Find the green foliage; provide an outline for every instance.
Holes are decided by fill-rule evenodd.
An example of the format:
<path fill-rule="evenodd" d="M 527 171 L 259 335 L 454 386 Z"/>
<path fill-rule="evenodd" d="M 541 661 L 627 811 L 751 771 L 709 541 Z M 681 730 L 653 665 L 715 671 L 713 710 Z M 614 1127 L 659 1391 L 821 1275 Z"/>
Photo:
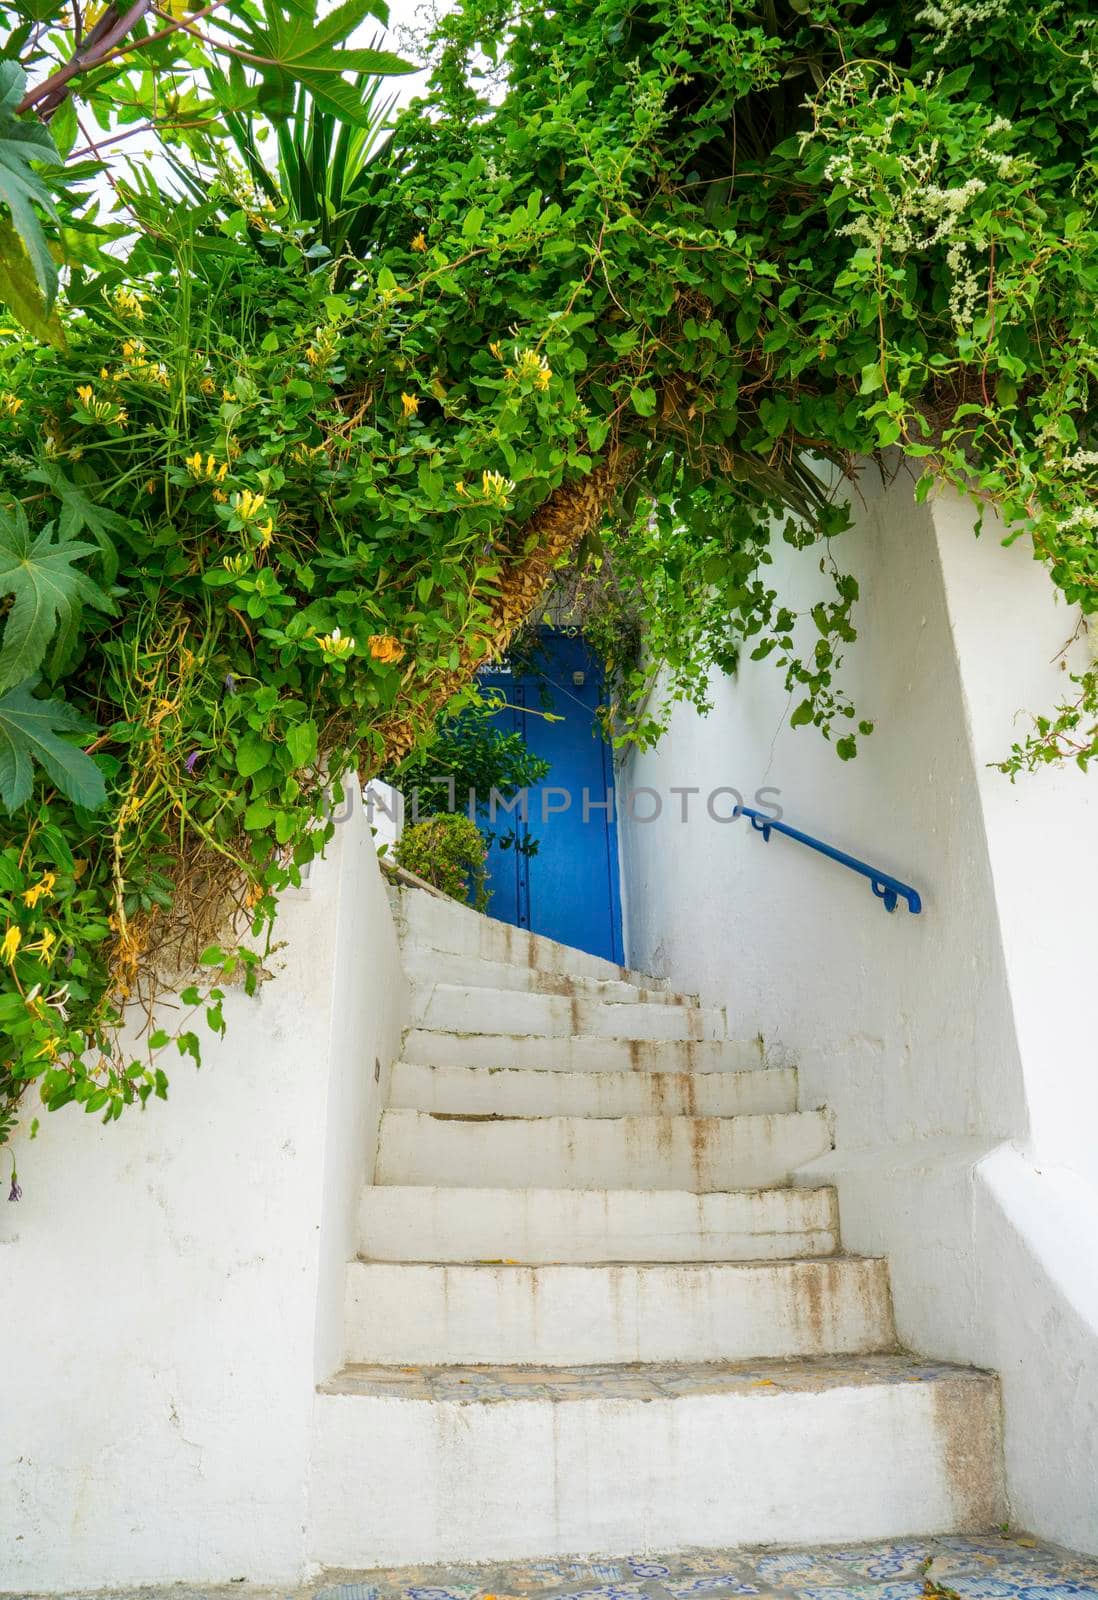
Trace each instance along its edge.
<path fill-rule="evenodd" d="M 325 109 L 301 86 L 293 100 L 292 115 L 275 123 L 278 153 L 278 173 L 272 173 L 266 164 L 259 136 L 262 132 L 253 119 L 233 112 L 225 118 L 229 134 L 258 192 L 297 223 L 308 225 L 316 236 L 313 248 L 321 246 L 337 260 L 335 287 L 348 270 L 350 259 L 369 249 L 373 241 L 370 164 L 380 145 L 382 132 L 392 112 L 395 97 L 383 98 L 381 78 L 363 78 L 355 85 L 360 104 L 354 121 L 342 121 Z M 199 199 L 204 189 L 185 163 L 176 162 L 176 170 Z"/>
<path fill-rule="evenodd" d="M 13 597 L 0 640 L 0 691 L 31 677 L 40 669 L 51 640 L 55 640 L 50 673 L 54 678 L 71 650 L 79 627 L 82 605 L 87 604 L 109 614 L 116 608 L 108 595 L 72 563 L 95 552 L 96 546 L 61 537 L 55 544 L 52 521 L 33 537 L 22 505 L 17 503 L 13 516 L 0 507 L 0 594 Z"/>
<path fill-rule="evenodd" d="M 41 122 L 21 120 L 14 115 L 26 89 L 26 75 L 14 60 L 0 60 L 0 200 L 6 207 L 33 274 L 33 281 L 41 298 L 43 321 L 48 314 L 57 288 L 57 266 L 51 257 L 39 212 L 55 218 L 57 214 L 52 192 L 33 162 L 56 164 L 60 157 L 49 131 Z M 10 232 L 0 240 L 4 273 L 17 278 L 20 272 Z"/>
<path fill-rule="evenodd" d="M 492 724 L 503 698 L 495 693 L 477 698 L 457 716 L 443 718 L 431 737 L 387 779 L 400 789 L 412 805 L 413 816 L 418 817 L 473 808 L 479 817 L 491 822 L 493 793 L 506 802 L 543 780 L 550 770 L 549 762 L 530 751 L 521 730 L 506 732 Z M 487 840 L 534 855 L 537 841 L 527 836 L 521 839 L 513 828 L 498 832 L 488 827 Z"/>
<path fill-rule="evenodd" d="M 162 1058 L 131 1061 L 116 1043 L 123 1008 L 175 990 L 217 1030 L 223 974 L 243 962 L 250 982 L 280 894 L 328 838 L 327 773 L 390 771 L 539 599 L 523 564 L 541 547 L 614 577 L 601 628 L 619 674 L 617 737 L 651 740 L 667 712 L 650 697 L 653 666 L 668 663 L 671 693 L 704 703 L 708 667 L 730 668 L 743 651 L 775 661 L 792 695 L 791 721 L 817 727 L 848 758 L 870 727 L 842 694 L 841 662 L 855 635 L 860 595 L 841 563 L 843 478 L 857 460 L 890 448 L 920 466 L 919 494 L 943 480 L 1000 509 L 1072 603 L 1098 610 L 1098 442 L 1095 438 L 1096 104 L 1085 9 L 997 0 L 975 12 L 960 0 L 853 8 L 827 0 L 605 0 L 557 9 L 465 0 L 438 25 L 431 89 L 377 146 L 354 52 L 339 52 L 308 6 L 262 10 L 230 1 L 193 34 L 181 26 L 156 39 L 144 18 L 109 64 L 90 45 L 73 80 L 56 81 L 73 50 L 51 9 L 44 30 L 14 28 L 6 52 L 43 72 L 26 110 L 52 109 L 59 147 L 77 139 L 70 81 L 101 126 L 129 131 L 153 117 L 160 138 L 203 179 L 186 200 L 161 193 L 163 167 L 112 170 L 120 218 L 104 226 L 65 199 L 50 242 L 71 264 L 60 308 L 65 340 L 0 345 L 0 502 L 27 518 L 26 564 L 61 573 L 62 593 L 20 650 L 46 669 L 49 700 L 22 681 L 0 699 L 0 1029 L 0 1100 L 33 1085 L 48 1108 L 78 1102 L 109 1117 L 167 1091 Z M 1087 675 L 1076 706 L 1046 718 L 1008 766 L 1095 753 L 1095 675 Z M 774 578 L 773 548 L 784 539 L 819 578 L 810 604 L 794 609 Z M 186 1013 L 149 1043 L 197 1058 L 200 1032 Z M 263 128 L 290 107 L 277 173 L 260 173 Z M 221 147 L 236 117 L 247 171 L 234 169 Z M 363 10 L 332 12 L 336 31 Z"/>
<path fill-rule="evenodd" d="M 32 678 L 0 695 L 0 803 L 10 814 L 19 811 L 31 797 L 34 765 L 39 765 L 65 798 L 84 811 L 98 810 L 105 802 L 105 784 L 98 766 L 81 750 L 61 736 L 89 734 L 92 726 L 68 704 L 54 699 L 44 700 L 31 693 L 36 681 Z"/>
<path fill-rule="evenodd" d="M 488 896 L 485 862 L 487 846 L 476 824 L 468 817 L 453 813 L 440 813 L 404 829 L 394 849 L 397 863 L 445 893 L 482 911 L 487 907 Z"/>
<path fill-rule="evenodd" d="M 349 47 L 348 39 L 367 17 L 386 20 L 385 0 L 349 0 L 327 12 L 314 0 L 221 0 L 193 15 L 177 0 L 161 10 L 149 0 L 99 6 L 93 22 L 79 0 L 36 0 L 35 6 L 0 5 L 0 207 L 0 298 L 26 330 L 51 343 L 62 339 L 52 312 L 60 261 L 74 267 L 102 262 L 100 243 L 118 228 L 95 227 L 95 202 L 77 189 L 100 169 L 97 130 L 110 129 L 109 146 L 152 130 L 176 156 L 176 167 L 186 172 L 217 159 L 218 146 L 241 129 L 241 119 L 268 117 L 277 125 L 285 121 L 298 95 L 349 127 L 371 129 L 376 121 L 376 76 L 413 72 L 416 66 L 387 50 Z M 60 165 L 81 137 L 85 143 L 78 156 L 97 158 Z M 48 239 L 43 220 L 58 224 Z"/>

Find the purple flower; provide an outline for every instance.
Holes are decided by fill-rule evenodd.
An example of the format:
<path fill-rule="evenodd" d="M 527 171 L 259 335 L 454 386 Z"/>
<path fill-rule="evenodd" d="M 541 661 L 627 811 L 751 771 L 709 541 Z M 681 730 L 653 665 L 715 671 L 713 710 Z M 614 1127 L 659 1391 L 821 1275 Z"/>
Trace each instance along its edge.
<path fill-rule="evenodd" d="M 9 1202 L 16 1202 L 20 1200 L 22 1196 L 22 1190 L 17 1181 L 16 1175 L 13 1169 L 11 1184 L 8 1198 Z"/>
<path fill-rule="evenodd" d="M 232 673 L 227 673 L 224 679 L 224 684 L 226 691 L 230 694 L 235 693 L 236 687 L 236 679 Z"/>
<path fill-rule="evenodd" d="M 196 748 L 190 752 L 185 762 L 185 766 L 187 773 L 193 775 L 194 769 L 201 751 Z"/>

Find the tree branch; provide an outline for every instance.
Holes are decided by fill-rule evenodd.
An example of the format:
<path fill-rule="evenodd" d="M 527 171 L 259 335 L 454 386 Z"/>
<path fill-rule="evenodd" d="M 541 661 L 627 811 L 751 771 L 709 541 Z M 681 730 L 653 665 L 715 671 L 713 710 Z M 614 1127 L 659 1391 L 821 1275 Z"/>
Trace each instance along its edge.
<path fill-rule="evenodd" d="M 503 652 L 518 629 L 532 613 L 558 562 L 598 525 L 637 457 L 614 447 L 603 462 L 584 477 L 560 486 L 521 528 L 522 541 L 537 540 L 530 553 L 505 570 L 486 625 L 488 634 L 478 632 L 463 646 L 457 667 L 443 673 L 431 684 L 426 700 L 402 708 L 399 695 L 392 714 L 379 726 L 384 747 L 372 764 L 374 771 L 385 771 L 409 755 L 423 729 L 471 679 L 486 659 Z"/>

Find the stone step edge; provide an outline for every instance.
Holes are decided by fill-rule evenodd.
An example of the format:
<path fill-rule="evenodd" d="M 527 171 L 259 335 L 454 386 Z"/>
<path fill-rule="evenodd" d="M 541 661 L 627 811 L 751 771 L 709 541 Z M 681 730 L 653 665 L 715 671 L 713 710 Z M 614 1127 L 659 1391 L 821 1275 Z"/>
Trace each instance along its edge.
<path fill-rule="evenodd" d="M 988 1369 L 920 1358 L 900 1347 L 868 1355 L 753 1360 L 730 1362 L 598 1362 L 596 1377 L 608 1376 L 607 1393 L 594 1386 L 584 1388 L 574 1379 L 592 1374 L 592 1365 L 548 1367 L 540 1363 L 492 1364 L 348 1363 L 315 1385 L 317 1395 L 353 1399 L 397 1399 L 419 1404 L 501 1404 L 532 1403 L 529 1393 L 506 1394 L 507 1380 L 569 1388 L 552 1398 L 553 1403 L 635 1402 L 640 1404 L 731 1395 L 762 1400 L 793 1394 L 816 1395 L 854 1389 L 887 1389 L 902 1384 L 962 1383 L 980 1387 L 999 1384 L 999 1373 Z M 372 1381 L 423 1376 L 437 1376 L 502 1379 L 501 1392 L 485 1398 L 474 1393 L 435 1395 L 404 1393 L 371 1394 L 363 1385 Z M 714 1387 L 687 1389 L 675 1394 L 612 1393 L 615 1380 L 650 1381 L 663 1374 L 714 1380 Z M 792 1374 L 803 1386 L 783 1386 Z M 803 1382 L 816 1377 L 815 1385 Z"/>
<path fill-rule="evenodd" d="M 506 992 L 604 1001 L 613 1004 L 630 1004 L 641 1003 L 705 1008 L 699 993 L 647 986 L 622 979 L 603 978 L 581 973 L 556 973 L 543 969 L 531 968 L 520 963 L 497 961 L 488 958 L 466 957 L 417 943 L 411 947 L 430 957 L 448 957 L 495 970 L 483 979 L 474 975 L 463 982 L 452 979 L 417 974 L 404 963 L 405 973 L 412 988 L 419 993 L 429 993 L 434 987 L 442 985 L 479 989 L 502 989 Z M 542 981 L 530 987 L 499 985 L 498 974 L 500 969 L 534 977 Z M 627 996 L 615 998 L 598 992 L 608 988 L 631 990 Z M 575 990 L 574 985 L 590 986 Z"/>
<path fill-rule="evenodd" d="M 703 1273 L 745 1272 L 749 1271 L 770 1272 L 785 1268 L 800 1267 L 811 1268 L 861 1264 L 887 1267 L 887 1257 L 848 1251 L 840 1249 L 824 1257 L 814 1256 L 795 1256 L 758 1259 L 694 1260 L 656 1260 L 529 1262 L 511 1260 L 426 1261 L 418 1258 L 398 1259 L 382 1259 L 356 1254 L 348 1263 L 348 1267 L 407 1268 L 436 1271 L 509 1273 L 603 1272 L 609 1269 L 616 1271 L 677 1273 L 681 1270 Z"/>
<path fill-rule="evenodd" d="M 558 1035 L 539 1033 L 494 1032 L 478 1029 L 435 1028 L 413 1021 L 404 1026 L 403 1035 L 405 1039 L 413 1032 L 444 1038 L 451 1037 L 466 1040 L 479 1039 L 537 1041 L 542 1044 L 554 1045 L 569 1041 L 602 1045 L 628 1045 L 636 1043 L 648 1046 L 668 1046 L 729 1045 L 758 1051 L 763 1069 L 766 1065 L 759 1039 L 745 1040 L 729 1037 L 716 1039 L 640 1038 L 627 1034 L 593 1034 L 577 1033 Z M 719 1010 L 724 1008 L 702 1006 L 701 1010 Z M 622 1002 L 623 1010 L 633 1009 L 629 1004 Z"/>
<path fill-rule="evenodd" d="M 646 1190 L 628 1189 L 615 1186 L 590 1185 L 568 1190 L 542 1185 L 533 1185 L 523 1188 L 506 1187 L 498 1184 L 487 1184 L 480 1187 L 421 1183 L 374 1185 L 364 1184 L 363 1193 L 375 1188 L 382 1189 L 388 1196 L 403 1190 L 416 1194 L 447 1192 L 463 1198 L 476 1195 L 512 1200 L 516 1197 L 559 1196 L 563 1193 L 583 1197 L 628 1196 L 633 1203 L 637 1196 L 656 1195 L 662 1205 L 668 1197 L 688 1200 L 696 1204 L 699 1200 L 719 1202 L 723 1198 L 756 1198 L 762 1195 L 775 1194 L 784 1197 L 825 1193 L 837 1196 L 838 1191 L 834 1182 L 829 1180 L 817 1183 L 775 1184 L 699 1192 L 686 1189 L 658 1189 Z"/>
<path fill-rule="evenodd" d="M 667 1123 L 739 1123 L 784 1118 L 827 1117 L 827 1112 L 813 1109 L 770 1112 L 740 1112 L 727 1115 L 692 1115 L 688 1113 L 629 1113 L 606 1116 L 597 1116 L 575 1113 L 527 1114 L 505 1113 L 443 1112 L 389 1105 L 382 1112 L 383 1117 L 391 1115 L 426 1117 L 442 1122 L 468 1123 L 489 1126 L 507 1123 L 596 1122 L 602 1125 L 609 1123 L 641 1123 L 648 1125 Z M 421 1188 L 430 1186 L 415 1184 L 401 1186 Z M 787 1185 L 767 1185 L 760 1188 L 783 1187 Z M 437 1187 L 451 1188 L 457 1186 L 444 1184 Z M 500 1185 L 487 1185 L 488 1188 L 500 1188 Z"/>
<path fill-rule="evenodd" d="M 682 1073 L 658 1068 L 635 1070 L 617 1068 L 582 1071 L 551 1068 L 443 1065 L 402 1060 L 394 1061 L 387 1110 L 429 1111 L 428 1107 L 407 1103 L 415 1098 L 417 1083 L 425 1095 L 463 1099 L 490 1090 L 496 1098 L 512 1089 L 535 1097 L 544 1093 L 549 1098 L 556 1079 L 579 1090 L 590 1084 L 593 1097 L 626 1095 L 637 1082 L 650 1086 L 656 1100 L 676 1099 L 684 1104 L 698 1097 L 697 1083 L 714 1080 L 735 1098 L 754 1099 L 753 1090 L 762 1090 L 762 1099 L 791 1099 L 793 1104 L 785 1109 L 796 1112 L 797 1080 L 796 1068 L 758 1068 L 726 1069 L 719 1072 Z M 488 1121 L 498 1116 L 545 1115 L 579 1116 L 600 1121 L 645 1113 L 608 1109 L 596 1104 L 591 1109 L 534 1113 L 479 1113 Z M 742 1111 L 734 1114 L 779 1114 L 778 1106 L 769 1111 Z M 688 1114 L 662 1109 L 646 1113 L 652 1115 Z M 693 1111 L 693 1115 L 715 1115 Z"/>
<path fill-rule="evenodd" d="M 658 1006 L 661 1010 L 684 1011 L 723 1012 L 727 1009 L 721 1005 L 703 1003 L 698 995 L 625 985 L 634 991 L 626 998 L 581 991 L 570 993 L 549 989 L 509 988 L 494 982 L 456 982 L 449 979 L 425 979 L 413 977 L 409 981 L 416 994 L 426 997 L 447 996 L 451 994 L 506 997 L 510 1001 L 517 996 L 534 1001 L 555 1000 L 621 1009 L 624 1015 L 640 1005 Z M 575 975 L 563 976 L 563 982 L 589 981 L 596 984 L 615 981 L 597 979 L 583 980 Z"/>

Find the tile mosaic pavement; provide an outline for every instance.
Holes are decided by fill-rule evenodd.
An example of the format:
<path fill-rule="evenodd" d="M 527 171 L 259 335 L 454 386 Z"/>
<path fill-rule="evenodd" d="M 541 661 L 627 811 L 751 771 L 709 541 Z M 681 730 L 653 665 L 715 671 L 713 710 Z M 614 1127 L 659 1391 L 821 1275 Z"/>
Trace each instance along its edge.
<path fill-rule="evenodd" d="M 405 1367 L 350 1365 L 321 1387 L 321 1393 L 423 1401 L 482 1403 L 523 1400 L 652 1399 L 716 1393 L 802 1392 L 874 1384 L 894 1384 L 985 1377 L 972 1369 L 918 1361 L 907 1356 L 887 1354 L 841 1358 L 754 1361 L 743 1363 L 606 1364 L 555 1368 L 492 1366 Z"/>
<path fill-rule="evenodd" d="M 321 1583 L 292 1591 L 250 1587 L 243 1581 L 227 1587 L 178 1587 L 64 1595 L 60 1600 L 311 1600 L 692 1600 L 696 1597 L 729 1600 L 923 1600 L 931 1578 L 942 1600 L 1098 1600 L 1098 1560 L 1018 1535 L 988 1535 L 904 1539 L 864 1545 L 785 1550 L 764 1549 L 640 1555 L 586 1560 L 563 1558 L 485 1565 L 462 1564 L 350 1574 L 329 1573 Z"/>

